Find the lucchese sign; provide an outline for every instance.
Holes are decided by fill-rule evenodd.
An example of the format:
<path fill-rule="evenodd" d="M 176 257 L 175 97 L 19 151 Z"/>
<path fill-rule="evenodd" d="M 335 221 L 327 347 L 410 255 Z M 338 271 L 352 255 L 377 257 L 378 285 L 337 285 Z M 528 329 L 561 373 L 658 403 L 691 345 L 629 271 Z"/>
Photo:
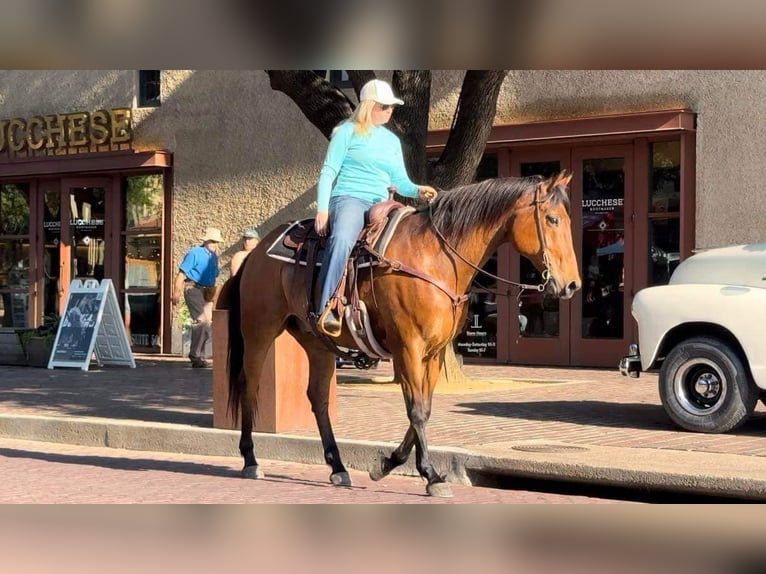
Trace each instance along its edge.
<path fill-rule="evenodd" d="M 61 152 L 70 149 L 89 147 L 98 152 L 98 146 L 129 144 L 132 140 L 131 111 L 128 107 L 109 110 L 100 110 L 93 112 L 81 112 L 36 116 L 27 119 L 19 118 L 0 120 L 0 155 L 32 155 Z"/>

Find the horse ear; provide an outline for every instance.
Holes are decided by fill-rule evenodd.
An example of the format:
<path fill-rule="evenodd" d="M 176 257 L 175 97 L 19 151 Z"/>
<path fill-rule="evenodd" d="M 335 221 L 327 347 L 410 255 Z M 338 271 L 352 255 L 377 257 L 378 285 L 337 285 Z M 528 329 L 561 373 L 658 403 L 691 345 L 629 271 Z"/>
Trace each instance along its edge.
<path fill-rule="evenodd" d="M 561 186 L 566 187 L 569 183 L 573 177 L 573 173 L 568 170 L 564 169 L 557 175 L 552 178 L 552 187 Z"/>

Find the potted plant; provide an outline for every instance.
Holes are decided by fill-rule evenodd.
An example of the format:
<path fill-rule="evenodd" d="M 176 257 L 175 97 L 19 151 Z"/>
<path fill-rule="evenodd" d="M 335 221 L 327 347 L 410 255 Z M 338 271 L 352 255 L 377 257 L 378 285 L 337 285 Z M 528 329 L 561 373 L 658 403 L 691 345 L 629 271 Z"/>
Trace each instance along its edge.
<path fill-rule="evenodd" d="M 27 359 L 27 365 L 37 367 L 47 367 L 48 363 L 59 325 L 60 318 L 56 314 L 52 314 L 45 317 L 42 325 L 34 329 L 30 329 L 26 330 L 19 335 L 22 347 Z"/>

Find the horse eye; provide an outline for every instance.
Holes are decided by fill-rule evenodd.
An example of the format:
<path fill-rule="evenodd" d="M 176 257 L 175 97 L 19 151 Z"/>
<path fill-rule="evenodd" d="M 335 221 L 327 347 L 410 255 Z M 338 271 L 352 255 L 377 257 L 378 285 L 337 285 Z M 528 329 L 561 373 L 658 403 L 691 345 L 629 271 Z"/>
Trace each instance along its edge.
<path fill-rule="evenodd" d="M 551 225 L 556 226 L 559 224 L 559 220 L 557 217 L 550 215 L 546 215 L 546 219 Z"/>

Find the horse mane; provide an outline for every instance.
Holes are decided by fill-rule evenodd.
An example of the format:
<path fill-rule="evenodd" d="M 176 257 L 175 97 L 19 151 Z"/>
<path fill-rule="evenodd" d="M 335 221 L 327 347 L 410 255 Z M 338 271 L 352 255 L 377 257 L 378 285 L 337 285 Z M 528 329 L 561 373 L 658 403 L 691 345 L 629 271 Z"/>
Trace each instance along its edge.
<path fill-rule="evenodd" d="M 478 227 L 492 227 L 500 225 L 509 210 L 520 198 L 528 190 L 544 180 L 542 176 L 536 175 L 527 177 L 511 177 L 490 179 L 458 187 L 440 192 L 432 204 L 432 224 L 451 242 L 456 241 L 465 236 L 469 231 Z M 569 213 L 569 198 L 562 186 L 557 186 L 549 191 L 550 202 L 555 205 L 563 203 Z"/>

